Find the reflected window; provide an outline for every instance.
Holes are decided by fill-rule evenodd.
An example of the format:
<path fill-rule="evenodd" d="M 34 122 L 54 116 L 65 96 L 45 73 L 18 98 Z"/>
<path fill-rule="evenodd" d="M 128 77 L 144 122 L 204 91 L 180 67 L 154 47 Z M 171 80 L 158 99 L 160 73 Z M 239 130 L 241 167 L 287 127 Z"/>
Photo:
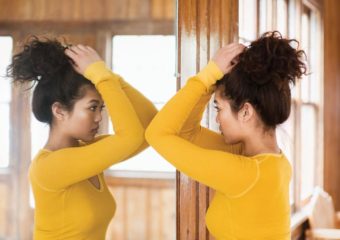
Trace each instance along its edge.
<path fill-rule="evenodd" d="M 176 50 L 175 45 L 175 36 L 149 35 L 115 35 L 112 40 L 112 67 L 113 71 L 119 74 L 128 82 L 142 93 L 153 102 L 157 109 L 161 109 L 164 105 L 176 92 L 175 63 L 176 63 L 175 54 Z M 142 171 L 165 172 L 174 172 L 175 168 L 166 161 L 151 148 L 149 148 L 127 161 L 115 165 L 110 169 L 126 171 Z M 109 122 L 109 132 L 113 133 L 112 125 Z"/>
<path fill-rule="evenodd" d="M 11 61 L 13 45 L 13 41 L 12 37 L 8 36 L 0 36 L 0 44 L 1 48 L 0 61 L 0 87 L 1 91 L 0 98 L 0 114 L 1 118 L 0 125 L 0 143 L 1 147 L 0 156 L 0 167 L 5 168 L 9 166 L 9 162 L 10 134 L 10 112 L 11 90 L 11 79 L 6 78 L 6 69 L 8 65 L 9 65 Z"/>
<path fill-rule="evenodd" d="M 45 123 L 39 122 L 35 117 L 33 113 L 31 113 L 31 124 L 30 128 L 31 132 L 31 157 L 32 161 L 33 159 L 40 149 L 42 149 L 46 142 L 47 142 L 49 130 L 49 125 Z"/>

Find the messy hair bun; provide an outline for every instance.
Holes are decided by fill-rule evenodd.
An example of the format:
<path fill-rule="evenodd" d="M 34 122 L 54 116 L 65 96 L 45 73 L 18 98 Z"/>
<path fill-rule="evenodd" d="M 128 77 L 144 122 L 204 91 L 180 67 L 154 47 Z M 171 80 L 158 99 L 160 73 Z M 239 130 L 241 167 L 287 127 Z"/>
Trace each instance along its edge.
<path fill-rule="evenodd" d="M 45 39 L 45 41 L 40 40 L 34 36 L 24 46 L 22 51 L 14 56 L 13 57 L 11 66 L 9 67 L 10 73 L 14 80 L 23 82 L 28 81 L 40 81 L 42 82 L 52 80 L 50 77 L 63 70 L 66 70 L 71 67 L 70 60 L 64 53 L 64 49 L 65 49 L 61 43 L 55 39 Z"/>
<path fill-rule="evenodd" d="M 280 33 L 276 31 L 272 32 L 268 32 L 262 35 L 259 39 L 252 42 L 248 49 L 245 50 L 240 56 L 238 70 L 245 73 L 247 76 L 248 81 L 255 83 L 253 84 L 263 85 L 273 82 L 278 85 L 278 87 L 290 82 L 295 84 L 295 78 L 300 78 L 303 73 L 305 73 L 305 65 L 301 60 L 304 54 L 302 50 L 298 51 L 291 46 L 292 43 L 299 43 L 294 39 L 283 39 Z"/>
<path fill-rule="evenodd" d="M 233 111 L 239 111 L 245 102 L 249 102 L 254 106 L 265 125 L 270 128 L 274 128 L 285 121 L 289 117 L 291 101 L 290 84 L 295 84 L 296 78 L 301 78 L 302 75 L 306 73 L 306 66 L 302 59 L 305 54 L 304 51 L 295 49 L 292 45 L 294 43 L 299 44 L 295 39 L 284 39 L 278 31 L 264 33 L 259 39 L 252 42 L 239 56 L 239 61 L 237 65 L 216 84 L 219 86 L 223 86 L 224 96 L 231 100 Z"/>
<path fill-rule="evenodd" d="M 56 39 L 48 38 L 40 38 L 33 36 L 27 40 L 23 47 L 23 50 L 13 56 L 11 65 L 7 67 L 7 75 L 12 78 L 14 82 L 18 82 L 23 83 L 32 82 L 35 87 L 33 92 L 32 109 L 35 116 L 39 121 L 51 124 L 53 117 L 51 107 L 53 103 L 58 102 L 62 104 L 67 110 L 72 110 L 75 100 L 81 98 L 83 94 L 82 85 L 89 85 L 93 86 L 93 84 L 73 69 L 72 61 L 64 52 L 66 46 Z"/>

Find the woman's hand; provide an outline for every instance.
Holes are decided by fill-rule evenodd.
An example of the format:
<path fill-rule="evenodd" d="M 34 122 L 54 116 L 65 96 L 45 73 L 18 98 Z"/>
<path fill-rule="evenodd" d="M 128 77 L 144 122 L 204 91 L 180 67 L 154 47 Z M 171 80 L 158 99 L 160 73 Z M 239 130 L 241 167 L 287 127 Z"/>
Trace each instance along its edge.
<path fill-rule="evenodd" d="M 73 66 L 75 70 L 79 73 L 83 75 L 87 67 L 93 63 L 98 61 L 102 61 L 101 57 L 98 54 L 93 48 L 79 44 L 77 45 L 68 47 L 65 51 L 65 54 L 69 57 L 74 61 L 74 65 Z"/>
<path fill-rule="evenodd" d="M 217 51 L 212 59 L 217 65 L 223 73 L 224 74 L 228 73 L 235 66 L 238 61 L 237 56 L 244 50 L 245 46 L 242 44 L 237 43 L 233 43 L 228 45 L 221 48 Z"/>

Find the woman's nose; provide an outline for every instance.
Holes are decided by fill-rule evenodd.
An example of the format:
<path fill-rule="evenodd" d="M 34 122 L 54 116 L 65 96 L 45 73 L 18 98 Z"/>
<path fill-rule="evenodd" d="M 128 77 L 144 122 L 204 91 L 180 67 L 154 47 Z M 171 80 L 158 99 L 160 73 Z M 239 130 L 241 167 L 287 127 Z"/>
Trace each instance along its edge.
<path fill-rule="evenodd" d="M 100 122 L 102 120 L 102 116 L 101 112 L 97 112 L 96 116 L 95 117 L 95 122 Z"/>

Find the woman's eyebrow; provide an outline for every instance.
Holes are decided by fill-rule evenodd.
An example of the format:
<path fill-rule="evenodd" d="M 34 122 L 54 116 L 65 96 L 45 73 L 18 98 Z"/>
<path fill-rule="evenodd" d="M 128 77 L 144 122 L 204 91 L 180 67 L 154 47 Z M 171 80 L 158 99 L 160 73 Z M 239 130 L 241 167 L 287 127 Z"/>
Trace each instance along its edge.
<path fill-rule="evenodd" d="M 91 103 L 95 103 L 100 104 L 101 102 L 100 101 L 95 99 L 92 99 L 88 102 Z"/>

